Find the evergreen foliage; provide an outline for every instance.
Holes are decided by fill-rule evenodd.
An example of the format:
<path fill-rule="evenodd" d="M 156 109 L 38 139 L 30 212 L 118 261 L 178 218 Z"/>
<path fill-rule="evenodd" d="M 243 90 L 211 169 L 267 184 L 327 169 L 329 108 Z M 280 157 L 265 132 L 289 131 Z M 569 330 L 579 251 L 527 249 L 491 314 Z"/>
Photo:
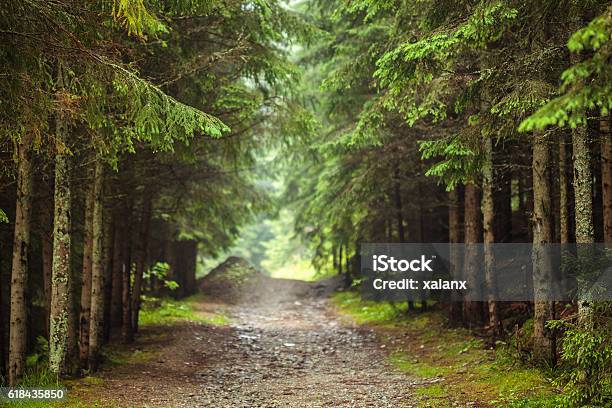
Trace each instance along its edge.
<path fill-rule="evenodd" d="M 348 286 L 360 280 L 360 245 L 369 242 L 541 242 L 604 241 L 605 225 L 612 225 L 610 150 L 612 11 L 609 1 L 427 0 L 308 0 L 296 3 L 277 0 L 122 0 L 85 2 L 74 0 L 6 0 L 0 9 L 0 276 L 0 357 L 11 354 L 11 383 L 19 380 L 26 362 L 24 352 L 35 334 L 56 333 L 52 323 L 61 320 L 60 336 L 49 340 L 54 374 L 72 374 L 97 367 L 100 346 L 120 324 L 124 341 L 131 341 L 138 322 L 141 295 L 189 296 L 194 289 L 196 264 L 228 252 L 238 242 L 258 266 L 282 269 L 295 252 L 309 255 L 319 276 L 342 272 Z M 452 317 L 499 340 L 504 324 L 521 325 L 533 311 L 532 356 L 544 345 L 561 357 L 557 386 L 564 392 L 556 401 L 561 406 L 605 406 L 610 403 L 609 309 L 580 300 L 564 308 L 580 316 L 566 316 L 544 329 L 560 306 L 540 303 L 519 317 L 499 315 L 498 305 L 448 302 Z M 9 300 L 23 303 L 27 301 L 46 322 L 32 329 L 20 316 L 9 315 Z M 3 330 L 11 317 L 22 330 L 13 339 L 10 354 Z M 65 241 L 61 266 L 53 254 L 53 240 L 61 235 Z M 62 311 L 57 311 L 50 294 L 61 283 Z M 104 280 L 109 286 L 111 305 L 104 304 Z M 488 323 L 470 320 L 478 314 L 489 317 Z M 294 232 L 287 231 L 287 218 L 294 218 Z M 9 249 L 19 248 L 15 266 Z M 101 323 L 106 308 L 112 322 Z M 8 365 L 0 360 L 0 377 Z"/>

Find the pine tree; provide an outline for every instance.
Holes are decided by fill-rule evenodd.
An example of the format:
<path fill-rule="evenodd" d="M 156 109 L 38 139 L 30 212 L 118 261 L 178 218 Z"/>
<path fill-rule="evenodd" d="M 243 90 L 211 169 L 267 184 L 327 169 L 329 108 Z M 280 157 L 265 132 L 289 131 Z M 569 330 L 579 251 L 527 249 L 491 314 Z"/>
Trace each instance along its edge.
<path fill-rule="evenodd" d="M 13 245 L 13 257 L 11 283 L 11 305 L 8 372 L 9 385 L 15 385 L 23 373 L 25 364 L 26 348 L 27 318 L 26 319 L 27 307 L 25 297 L 28 273 L 28 261 L 30 241 L 30 232 L 32 197 L 32 139 L 30 133 L 21 138 L 18 147 L 18 163 L 17 196 L 14 240 Z"/>

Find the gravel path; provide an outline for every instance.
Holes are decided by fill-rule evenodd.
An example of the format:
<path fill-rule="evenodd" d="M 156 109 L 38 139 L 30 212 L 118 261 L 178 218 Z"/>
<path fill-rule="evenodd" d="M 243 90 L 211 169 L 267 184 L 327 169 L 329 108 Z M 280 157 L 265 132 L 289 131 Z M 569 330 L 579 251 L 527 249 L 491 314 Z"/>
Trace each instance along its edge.
<path fill-rule="evenodd" d="M 172 327 L 169 333 L 161 334 L 157 341 L 164 345 L 160 354 L 151 360 L 138 364 L 130 364 L 103 371 L 103 399 L 105 394 L 123 406 L 146 407 L 415 407 L 417 402 L 411 402 L 411 393 L 416 383 L 386 363 L 384 350 L 372 334 L 340 320 L 324 298 L 311 295 L 312 291 L 302 282 L 277 280 L 272 286 L 268 281 L 265 288 L 249 288 L 243 300 L 225 307 L 232 320 L 230 327 L 212 327 L 191 322 Z M 203 309 L 219 306 L 200 304 Z"/>

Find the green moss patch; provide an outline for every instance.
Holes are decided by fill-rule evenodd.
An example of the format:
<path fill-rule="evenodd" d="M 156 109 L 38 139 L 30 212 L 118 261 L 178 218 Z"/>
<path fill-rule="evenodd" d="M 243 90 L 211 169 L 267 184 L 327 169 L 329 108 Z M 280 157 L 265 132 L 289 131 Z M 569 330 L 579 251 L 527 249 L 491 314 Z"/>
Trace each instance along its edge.
<path fill-rule="evenodd" d="M 210 313 L 205 313 L 198 311 L 196 307 L 197 303 L 202 301 L 202 295 L 196 295 L 182 300 L 166 299 L 157 299 L 145 301 L 139 316 L 139 323 L 144 326 L 153 325 L 161 326 L 172 325 L 187 321 L 197 322 L 215 326 L 223 326 L 229 324 L 229 318 L 220 312 Z"/>
<path fill-rule="evenodd" d="M 384 323 L 395 322 L 402 318 L 401 304 L 393 304 L 382 302 L 361 301 L 360 296 L 353 292 L 339 292 L 332 299 L 333 303 L 344 313 L 349 315 L 358 323 Z"/>

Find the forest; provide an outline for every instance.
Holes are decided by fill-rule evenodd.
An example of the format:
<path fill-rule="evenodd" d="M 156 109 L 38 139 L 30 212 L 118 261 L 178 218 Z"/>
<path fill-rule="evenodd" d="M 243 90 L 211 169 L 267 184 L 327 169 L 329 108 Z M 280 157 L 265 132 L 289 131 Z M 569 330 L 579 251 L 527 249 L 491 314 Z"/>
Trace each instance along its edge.
<path fill-rule="evenodd" d="M 361 279 L 360 248 L 367 243 L 462 243 L 599 244 L 612 252 L 612 3 L 599 0 L 520 1 L 516 0 L 298 0 L 116 0 L 83 2 L 74 0 L 4 0 L 0 10 L 0 386 L 67 384 L 105 371 L 114 349 L 139 345 L 150 336 L 150 309 L 160 305 L 193 304 L 205 282 L 203 265 L 221 261 L 239 244 L 247 248 L 257 269 L 282 265 L 284 277 L 300 278 L 304 268 L 311 268 L 319 282 L 338 281 L 336 302 L 350 302 Z M 533 368 L 550 380 L 550 392 L 541 400 L 513 402 L 515 407 L 604 407 L 612 405 L 612 303 L 580 296 L 568 301 L 538 300 L 531 302 L 473 301 L 409 302 L 364 306 L 416 321 L 431 313 L 442 317 L 441 331 L 464 330 L 483 344 L 482 349 L 513 348 L 512 365 Z M 293 299 L 264 310 L 268 316 L 292 306 L 300 319 L 313 313 L 311 300 Z M 333 402 L 339 406 L 445 406 L 441 399 L 410 405 L 399 396 L 393 403 Z M 324 406 L 284 399 L 282 392 L 275 405 L 258 405 L 251 400 L 223 400 L 230 406 Z M 536 292 L 551 270 L 541 258 L 533 257 L 533 284 Z M 214 399 L 194 404 L 129 402 L 135 406 L 226 406 Z M 274 279 L 258 284 L 271 299 L 283 290 Z M 477 406 L 511 406 L 506 398 L 496 404 L 490 399 Z M 213 342 L 218 333 L 202 329 L 202 336 Z M 255 341 L 237 325 L 240 341 Z M 298 336 L 286 349 L 311 341 Z M 468 254 L 458 267 L 469 269 Z M 266 331 L 255 315 L 254 328 Z M 94 406 L 129 406 L 119 402 Z"/>

